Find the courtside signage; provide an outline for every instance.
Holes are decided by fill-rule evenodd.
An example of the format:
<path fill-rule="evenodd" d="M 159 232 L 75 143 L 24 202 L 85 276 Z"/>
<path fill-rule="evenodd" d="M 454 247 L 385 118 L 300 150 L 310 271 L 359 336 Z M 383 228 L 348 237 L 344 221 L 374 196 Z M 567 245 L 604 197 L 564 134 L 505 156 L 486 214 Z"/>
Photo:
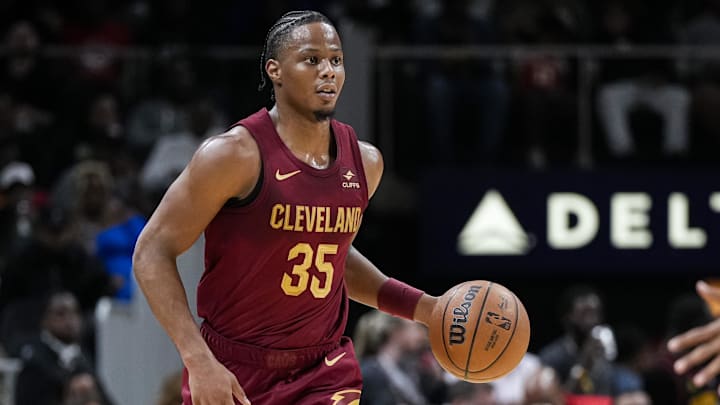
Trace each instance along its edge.
<path fill-rule="evenodd" d="M 628 173 L 607 172 L 489 173 L 446 170 L 429 174 L 423 182 L 422 202 L 422 251 L 428 268 L 457 268 L 462 272 L 488 266 L 526 271 L 537 269 L 568 271 L 642 271 L 655 270 L 701 272 L 717 269 L 720 257 L 720 185 L 717 174 L 702 172 L 650 172 L 636 171 Z"/>

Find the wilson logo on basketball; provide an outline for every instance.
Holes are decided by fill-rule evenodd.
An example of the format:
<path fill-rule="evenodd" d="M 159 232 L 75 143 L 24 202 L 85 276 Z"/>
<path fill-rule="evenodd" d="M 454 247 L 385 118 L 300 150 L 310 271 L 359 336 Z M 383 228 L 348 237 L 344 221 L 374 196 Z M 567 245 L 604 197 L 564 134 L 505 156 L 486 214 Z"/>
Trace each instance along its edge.
<path fill-rule="evenodd" d="M 360 189 L 360 184 L 361 183 L 352 181 L 352 179 L 356 176 L 352 171 L 348 169 L 346 173 L 341 176 L 347 181 L 342 181 L 342 188 Z"/>
<path fill-rule="evenodd" d="M 468 322 L 468 315 L 473 302 L 482 288 L 481 286 L 471 285 L 464 297 L 464 302 L 459 306 L 453 307 L 453 319 L 449 331 L 449 341 L 450 345 L 460 344 L 464 343 L 465 339 L 466 329 L 464 325 Z"/>

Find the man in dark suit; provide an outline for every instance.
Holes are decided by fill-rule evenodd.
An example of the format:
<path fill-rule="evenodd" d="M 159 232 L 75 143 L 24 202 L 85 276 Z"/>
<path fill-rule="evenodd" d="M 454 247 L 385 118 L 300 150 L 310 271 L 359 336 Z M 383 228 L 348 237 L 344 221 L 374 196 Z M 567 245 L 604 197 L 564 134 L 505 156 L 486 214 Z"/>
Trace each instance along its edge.
<path fill-rule="evenodd" d="M 47 298 L 42 320 L 42 329 L 38 336 L 29 340 L 20 350 L 23 367 L 18 377 L 16 388 L 16 405 L 34 405 L 38 404 L 57 405 L 62 404 L 65 387 L 71 378 L 79 373 L 86 373 L 94 375 L 92 363 L 84 352 L 79 342 L 82 328 L 82 321 L 77 300 L 72 293 L 65 291 L 51 293 Z"/>

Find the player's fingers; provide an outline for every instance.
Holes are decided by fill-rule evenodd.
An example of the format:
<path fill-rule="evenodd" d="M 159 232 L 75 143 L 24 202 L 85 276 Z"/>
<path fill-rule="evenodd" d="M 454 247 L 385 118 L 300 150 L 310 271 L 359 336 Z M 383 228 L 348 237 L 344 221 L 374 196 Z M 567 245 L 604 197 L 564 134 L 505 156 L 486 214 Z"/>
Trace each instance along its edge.
<path fill-rule="evenodd" d="M 247 397 L 244 391 L 238 382 L 235 378 L 233 378 L 232 391 L 234 397 L 243 405 L 251 405 L 250 401 Z"/>
<path fill-rule="evenodd" d="M 679 359 L 674 363 L 674 368 L 677 373 L 683 373 L 692 368 L 705 362 L 712 356 L 720 353 L 720 339 L 715 339 L 707 342 L 696 347 L 690 352 Z"/>
<path fill-rule="evenodd" d="M 720 373 L 720 356 L 718 356 L 709 363 L 701 370 L 693 376 L 693 384 L 698 387 L 702 387 Z"/>
<path fill-rule="evenodd" d="M 674 337 L 668 341 L 667 346 L 671 352 L 679 352 L 695 346 L 711 339 L 720 333 L 720 318 L 706 325 L 694 328 Z"/>
<path fill-rule="evenodd" d="M 720 302 L 720 288 L 712 286 L 705 282 L 701 280 L 696 283 L 696 290 L 700 296 L 709 301 L 713 301 Z"/>

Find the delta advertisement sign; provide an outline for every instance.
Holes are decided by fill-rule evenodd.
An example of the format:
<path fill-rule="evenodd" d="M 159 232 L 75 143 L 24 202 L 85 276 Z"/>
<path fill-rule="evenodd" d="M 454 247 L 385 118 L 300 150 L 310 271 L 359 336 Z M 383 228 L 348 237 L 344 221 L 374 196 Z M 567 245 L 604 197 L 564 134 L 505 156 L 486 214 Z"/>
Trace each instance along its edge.
<path fill-rule="evenodd" d="M 452 271 L 464 274 L 490 274 L 494 271 L 507 271 L 555 273 L 616 272 L 714 274 L 720 269 L 720 173 L 703 171 L 543 172 L 500 172 L 444 170 L 426 174 L 421 186 L 421 262 L 428 271 Z"/>

